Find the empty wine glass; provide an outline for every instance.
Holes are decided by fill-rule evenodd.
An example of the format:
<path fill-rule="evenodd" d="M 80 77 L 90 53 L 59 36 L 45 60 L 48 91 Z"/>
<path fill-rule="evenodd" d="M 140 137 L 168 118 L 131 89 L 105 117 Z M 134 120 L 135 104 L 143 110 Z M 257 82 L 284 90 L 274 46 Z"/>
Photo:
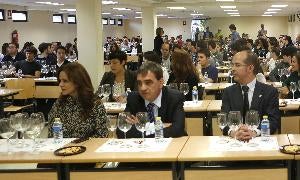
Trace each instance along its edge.
<path fill-rule="evenodd" d="M 231 69 L 229 72 L 230 79 L 230 83 L 233 83 L 233 71 Z"/>
<path fill-rule="evenodd" d="M 31 139 L 33 139 L 33 152 L 36 152 L 37 148 L 36 138 L 40 135 L 41 132 L 44 127 L 44 123 L 40 117 L 39 115 L 36 115 L 33 113 L 28 120 L 31 121 L 30 126 L 25 132 L 26 135 Z"/>
<path fill-rule="evenodd" d="M 288 68 L 284 68 L 283 71 L 283 73 L 288 79 L 291 73 L 289 69 Z"/>
<path fill-rule="evenodd" d="M 133 125 L 128 122 L 127 121 L 127 117 L 131 116 L 130 115 L 130 113 L 128 112 L 121 112 L 120 114 L 119 112 L 118 121 L 118 128 L 122 131 L 124 132 L 124 136 L 126 140 L 126 136 L 127 130 L 128 132 L 131 128 L 132 126 Z"/>
<path fill-rule="evenodd" d="M 21 139 L 24 139 L 24 133 L 30 126 L 29 116 L 28 113 L 18 113 L 14 115 L 11 115 L 10 119 L 11 127 L 17 131 L 20 131 L 21 133 Z M 27 144 L 23 144 L 23 141 L 20 141 L 20 138 L 18 142 L 20 148 L 21 147 L 27 146 L 25 145 Z"/>
<path fill-rule="evenodd" d="M 15 133 L 15 131 L 11 126 L 10 119 L 8 118 L 3 118 L 1 119 L 0 120 L 0 136 L 5 139 L 7 140 L 7 153 L 10 154 L 9 140 Z"/>
<path fill-rule="evenodd" d="M 293 102 L 294 100 L 294 94 L 297 89 L 297 85 L 296 82 L 291 82 L 290 85 L 290 90 L 292 91 L 293 97 Z"/>
<path fill-rule="evenodd" d="M 116 98 L 121 96 L 125 94 L 125 88 L 123 83 L 115 83 L 113 86 L 113 91 L 112 89 L 113 93 L 113 97 L 114 97 Z M 118 103 L 119 107 L 121 107 L 121 103 Z"/>
<path fill-rule="evenodd" d="M 22 69 L 18 69 L 17 74 L 18 78 L 22 78 L 23 74 L 22 73 Z"/>
<path fill-rule="evenodd" d="M 107 115 L 107 120 L 106 125 L 108 129 L 112 132 L 112 140 L 110 144 L 113 145 L 119 144 L 118 143 L 118 142 L 113 140 L 115 139 L 114 137 L 114 133 L 117 127 L 118 118 L 117 115 Z"/>
<path fill-rule="evenodd" d="M 222 132 L 222 137 L 219 142 L 219 143 L 224 144 L 224 143 L 228 143 L 228 140 L 224 138 L 223 134 L 223 130 L 227 125 L 228 124 L 227 119 L 227 114 L 223 112 L 219 113 L 217 115 L 217 121 L 218 125 Z"/>
<path fill-rule="evenodd" d="M 43 65 L 41 69 L 41 73 L 42 73 L 44 78 L 46 78 L 47 75 L 49 71 L 49 66 L 47 65 Z"/>
<path fill-rule="evenodd" d="M 145 141 L 144 136 L 144 134 L 147 122 L 148 122 L 148 119 L 147 112 L 139 112 L 136 115 L 136 119 L 137 117 L 138 121 L 135 125 L 138 131 L 139 130 L 142 134 L 142 142 L 144 142 Z"/>
<path fill-rule="evenodd" d="M 279 79 L 281 83 L 281 78 L 283 74 L 283 69 L 278 69 L 278 75 L 280 79 Z"/>
<path fill-rule="evenodd" d="M 50 67 L 50 71 L 52 74 L 53 80 L 55 78 L 56 74 L 56 65 L 51 65 Z"/>
<path fill-rule="evenodd" d="M 256 130 L 259 125 L 260 121 L 259 120 L 259 115 L 258 111 L 252 110 L 248 110 L 250 111 L 247 111 L 245 118 L 245 123 L 251 131 L 252 131 Z M 251 142 L 247 145 L 253 147 L 259 146 L 258 145 L 258 144 L 253 142 Z M 253 141 L 253 136 L 252 139 Z"/>
<path fill-rule="evenodd" d="M 240 111 L 230 111 L 228 114 L 228 124 L 231 130 L 236 131 L 238 130 L 239 126 L 241 123 L 241 119 L 242 119 Z M 239 147 L 242 145 L 237 141 L 236 136 L 234 137 L 235 141 L 231 146 L 235 147 Z"/>
<path fill-rule="evenodd" d="M 111 93 L 111 85 L 109 84 L 105 84 L 103 85 L 102 86 L 102 94 L 105 100 L 108 101 L 107 99 Z"/>
<path fill-rule="evenodd" d="M 177 83 L 170 83 L 169 86 L 171 89 L 175 89 L 178 90 L 178 86 Z"/>
<path fill-rule="evenodd" d="M 180 83 L 180 90 L 179 88 L 180 92 L 181 92 L 185 95 L 187 95 L 189 91 L 189 87 L 188 83 Z"/>

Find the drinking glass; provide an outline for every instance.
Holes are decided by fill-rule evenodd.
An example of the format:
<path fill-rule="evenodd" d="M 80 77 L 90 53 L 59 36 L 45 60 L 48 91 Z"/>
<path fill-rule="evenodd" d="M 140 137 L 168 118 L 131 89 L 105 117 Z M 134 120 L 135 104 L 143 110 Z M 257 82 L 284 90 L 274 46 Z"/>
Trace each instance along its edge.
<path fill-rule="evenodd" d="M 260 121 L 259 120 L 259 115 L 258 111 L 252 110 L 248 110 L 250 111 L 247 111 L 245 118 L 245 123 L 251 131 L 252 131 L 256 130 L 259 125 Z M 258 145 L 258 144 L 253 142 L 251 142 L 247 145 L 253 147 L 259 146 Z M 252 139 L 253 141 L 253 136 Z"/>
<path fill-rule="evenodd" d="M 229 72 L 230 79 L 230 83 L 233 83 L 233 71 L 231 69 Z"/>
<path fill-rule="evenodd" d="M 231 129 L 235 131 L 237 131 L 242 119 L 240 111 L 230 111 L 228 114 L 228 124 L 230 128 Z M 240 141 L 237 141 L 236 136 L 234 137 L 235 141 L 231 146 L 235 147 L 239 147 L 242 145 L 238 142 Z"/>
<path fill-rule="evenodd" d="M 283 74 L 288 78 L 289 77 L 291 73 L 288 68 L 284 68 L 283 70 Z"/>
<path fill-rule="evenodd" d="M 300 80 L 298 80 L 298 90 L 300 94 Z M 299 98 L 300 98 L 300 97 L 299 96 Z"/>
<path fill-rule="evenodd" d="M 293 102 L 294 100 L 294 94 L 297 89 L 297 85 L 296 82 L 291 82 L 290 85 L 290 90 L 292 91 L 293 97 Z"/>
<path fill-rule="evenodd" d="M 219 142 L 219 143 L 224 144 L 224 143 L 228 143 L 228 140 L 225 139 L 223 135 L 223 130 L 227 125 L 228 124 L 227 119 L 227 114 L 223 112 L 219 113 L 217 115 L 217 121 L 218 125 L 222 132 L 222 137 Z"/>
<path fill-rule="evenodd" d="M 41 69 L 41 73 L 42 73 L 44 78 L 46 78 L 47 75 L 49 71 L 49 66 L 47 65 L 43 65 Z"/>
<path fill-rule="evenodd" d="M 8 154 L 12 153 L 10 152 L 9 143 L 9 139 L 15 134 L 15 130 L 11 127 L 10 123 L 10 119 L 8 118 L 3 118 L 1 119 L 0 120 L 0 136 L 5 139 L 7 140 L 7 152 Z"/>
<path fill-rule="evenodd" d="M 37 149 L 41 147 L 41 143 L 44 141 L 39 140 L 38 142 L 36 138 L 41 134 L 41 133 L 43 130 L 45 126 L 46 122 L 44 115 L 42 112 L 38 112 L 36 113 L 32 113 L 30 116 L 31 119 L 36 119 L 37 122 L 39 122 L 40 130 L 40 132 L 38 136 L 37 134 L 37 137 L 36 136 L 34 140 L 35 146 L 36 150 Z"/>
<path fill-rule="evenodd" d="M 51 65 L 50 68 L 50 72 L 52 73 L 52 77 L 55 78 L 56 74 L 56 65 Z"/>
<path fill-rule="evenodd" d="M 283 69 L 278 69 L 278 76 L 280 77 L 280 81 L 281 83 L 281 78 L 283 74 Z"/>
<path fill-rule="evenodd" d="M 107 100 L 108 102 L 108 98 L 111 93 L 111 85 L 109 84 L 103 84 L 102 87 L 102 92 L 101 92 L 106 102 Z"/>
<path fill-rule="evenodd" d="M 34 113 L 30 116 L 29 121 L 31 121 L 30 126 L 25 132 L 26 135 L 31 139 L 33 139 L 33 152 L 36 152 L 37 148 L 36 138 L 40 135 L 41 132 L 44 127 L 44 123 L 40 117 L 39 119 L 39 115 L 33 115 Z"/>
<path fill-rule="evenodd" d="M 42 59 L 44 60 L 40 60 L 40 64 L 43 66 L 47 65 L 46 64 L 46 60 Z"/>
<path fill-rule="evenodd" d="M 18 69 L 17 73 L 17 77 L 20 78 L 22 78 L 23 74 L 22 73 L 22 69 Z"/>
<path fill-rule="evenodd" d="M 137 117 L 138 121 L 135 125 L 138 131 L 139 130 L 142 134 L 142 142 L 144 142 L 145 141 L 144 136 L 144 134 L 147 122 L 148 122 L 148 119 L 147 112 L 139 112 L 136 115 L 136 119 Z"/>
<path fill-rule="evenodd" d="M 112 132 L 112 142 L 109 144 L 114 145 L 118 144 L 118 142 L 113 140 L 115 139 L 114 134 L 114 133 L 117 127 L 118 118 L 117 115 L 107 115 L 107 120 L 106 125 L 108 129 Z"/>
<path fill-rule="evenodd" d="M 29 116 L 28 113 L 18 113 L 14 115 L 11 115 L 10 120 L 11 127 L 17 131 L 20 131 L 21 133 L 21 139 L 24 139 L 24 133 L 30 126 Z M 24 145 L 22 140 L 21 142 L 19 138 L 18 141 L 19 147 L 23 147 L 27 145 L 25 143 Z"/>
<path fill-rule="evenodd" d="M 124 136 L 126 140 L 126 136 L 127 130 L 128 132 L 131 128 L 132 126 L 133 125 L 128 122 L 127 121 L 127 117 L 131 116 L 130 115 L 130 113 L 128 112 L 121 112 L 120 114 L 119 112 L 118 121 L 118 128 L 122 131 L 124 132 Z"/>
<path fill-rule="evenodd" d="M 125 88 L 123 83 L 115 83 L 113 86 L 113 91 L 112 89 L 113 93 L 113 97 L 119 97 L 125 94 Z M 121 103 L 117 103 L 119 104 L 120 107 L 121 105 Z"/>
<path fill-rule="evenodd" d="M 189 87 L 188 83 L 180 83 L 180 90 L 179 88 L 180 92 L 181 92 L 185 95 L 187 95 L 189 91 Z"/>
<path fill-rule="evenodd" d="M 170 83 L 169 86 L 171 89 L 175 89 L 178 90 L 178 86 L 177 83 Z"/>

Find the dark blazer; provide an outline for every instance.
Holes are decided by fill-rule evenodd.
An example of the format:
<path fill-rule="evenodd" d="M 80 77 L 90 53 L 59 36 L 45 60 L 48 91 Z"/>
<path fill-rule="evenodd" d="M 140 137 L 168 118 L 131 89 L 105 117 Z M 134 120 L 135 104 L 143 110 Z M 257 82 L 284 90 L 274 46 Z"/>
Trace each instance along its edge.
<path fill-rule="evenodd" d="M 261 120 L 263 115 L 267 115 L 270 122 L 270 134 L 274 134 L 279 127 L 280 118 L 279 103 L 278 93 L 277 89 L 271 86 L 256 81 L 256 83 L 251 104 L 250 109 L 259 111 L 260 119 Z M 221 111 L 227 113 L 230 111 L 238 111 L 243 112 L 243 97 L 241 88 L 240 84 L 235 84 L 225 89 L 223 94 Z M 225 127 L 224 130 L 224 135 L 228 135 L 227 134 L 229 127 Z M 260 130 L 260 125 L 259 128 Z"/>
<path fill-rule="evenodd" d="M 164 128 L 164 137 L 180 137 L 186 135 L 185 130 L 185 113 L 183 107 L 184 98 L 182 94 L 176 90 L 171 89 L 163 86 L 162 93 L 161 106 L 158 110 L 158 116 L 160 116 L 163 123 L 172 123 L 172 125 L 168 127 Z M 131 92 L 128 97 L 125 111 L 130 113 L 134 115 L 138 112 L 147 112 L 145 105 L 145 100 L 140 96 L 138 92 Z M 136 129 L 134 124 L 131 129 L 126 133 L 126 137 L 131 138 L 141 138 L 141 132 Z M 117 134 L 118 138 L 123 138 L 124 134 L 121 130 L 117 129 Z M 152 134 L 146 137 L 154 137 Z"/>
<path fill-rule="evenodd" d="M 9 61 L 13 63 L 17 62 L 18 61 L 25 60 L 26 58 L 25 54 L 20 52 L 18 52 L 15 57 L 15 59 L 11 58 L 13 57 L 9 55 L 4 56 L 3 60 L 2 61 L 4 62 Z"/>
<path fill-rule="evenodd" d="M 133 91 L 137 89 L 136 78 L 136 73 L 132 71 L 128 70 L 125 70 L 125 91 L 128 88 L 130 88 L 132 92 Z M 113 86 L 115 82 L 115 74 L 110 71 L 111 72 L 105 72 L 100 83 L 100 85 L 107 84 L 111 84 L 109 85 Z M 111 95 L 109 101 L 113 101 Z"/>
<path fill-rule="evenodd" d="M 160 58 L 161 56 L 161 47 L 164 42 L 163 41 L 162 37 L 160 36 L 156 36 L 154 40 L 154 50 L 153 51 L 157 53 L 159 56 Z"/>

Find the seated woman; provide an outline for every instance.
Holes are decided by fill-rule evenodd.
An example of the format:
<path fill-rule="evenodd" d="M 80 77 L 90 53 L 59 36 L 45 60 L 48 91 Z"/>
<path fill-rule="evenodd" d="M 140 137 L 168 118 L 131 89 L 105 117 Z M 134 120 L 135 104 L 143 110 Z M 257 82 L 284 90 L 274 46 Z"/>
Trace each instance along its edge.
<path fill-rule="evenodd" d="M 92 85 L 91 80 L 86 70 L 81 64 L 74 62 L 65 65 L 61 67 L 58 73 L 59 74 L 58 81 L 62 91 L 60 96 L 54 104 L 48 115 L 49 125 L 49 137 L 53 137 L 52 130 L 52 126 L 55 118 L 60 118 L 63 124 L 63 136 L 66 138 L 74 138 L 97 137 L 108 137 L 108 130 L 106 126 L 107 117 L 105 109 L 99 97 L 94 95 L 94 90 Z"/>
<path fill-rule="evenodd" d="M 112 86 L 117 83 L 122 83 L 124 87 L 124 94 L 128 87 L 131 91 L 136 90 L 136 75 L 134 72 L 125 69 L 126 59 L 127 61 L 127 56 L 125 52 L 121 51 L 117 51 L 115 52 L 110 53 L 108 59 L 110 63 L 111 71 L 109 72 L 105 72 L 103 76 L 99 86 L 101 86 L 105 84 L 110 84 L 112 88 Z M 125 102 L 124 96 L 114 97 L 111 94 L 108 101 L 112 102 L 114 101 L 121 102 Z M 99 87 L 97 93 L 95 94 L 99 94 Z"/>
<path fill-rule="evenodd" d="M 291 82 L 295 82 L 296 86 L 297 88 L 298 86 L 298 90 L 295 91 L 294 95 L 295 99 L 300 98 L 300 53 L 298 53 L 292 57 L 291 65 L 292 69 L 291 70 L 292 72 L 288 78 L 283 82 L 283 86 L 280 90 L 281 94 L 286 97 L 290 99 L 293 98 L 292 92 L 291 89 Z"/>
<path fill-rule="evenodd" d="M 172 73 L 171 73 L 167 84 L 173 83 L 177 83 L 178 85 L 181 83 L 188 83 L 189 89 L 189 91 L 185 98 L 186 101 L 191 101 L 192 99 L 192 90 L 194 86 L 198 87 L 199 79 L 199 74 L 197 70 L 192 61 L 191 57 L 188 53 L 183 50 L 176 50 L 173 52 L 171 65 L 172 69 Z"/>

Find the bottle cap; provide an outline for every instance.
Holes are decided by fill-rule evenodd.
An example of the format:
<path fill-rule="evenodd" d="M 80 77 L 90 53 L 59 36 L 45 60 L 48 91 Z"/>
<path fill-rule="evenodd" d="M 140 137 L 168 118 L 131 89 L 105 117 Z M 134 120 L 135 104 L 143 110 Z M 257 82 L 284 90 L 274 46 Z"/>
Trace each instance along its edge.
<path fill-rule="evenodd" d="M 155 119 L 157 120 L 155 121 L 160 120 L 161 120 L 161 117 L 156 117 Z"/>
<path fill-rule="evenodd" d="M 54 118 L 54 121 L 60 121 L 60 118 Z"/>
<path fill-rule="evenodd" d="M 268 117 L 269 116 L 265 115 L 264 114 L 263 119 L 267 119 Z"/>
<path fill-rule="evenodd" d="M 193 86 L 193 90 L 197 90 L 197 87 L 195 86 Z"/>

